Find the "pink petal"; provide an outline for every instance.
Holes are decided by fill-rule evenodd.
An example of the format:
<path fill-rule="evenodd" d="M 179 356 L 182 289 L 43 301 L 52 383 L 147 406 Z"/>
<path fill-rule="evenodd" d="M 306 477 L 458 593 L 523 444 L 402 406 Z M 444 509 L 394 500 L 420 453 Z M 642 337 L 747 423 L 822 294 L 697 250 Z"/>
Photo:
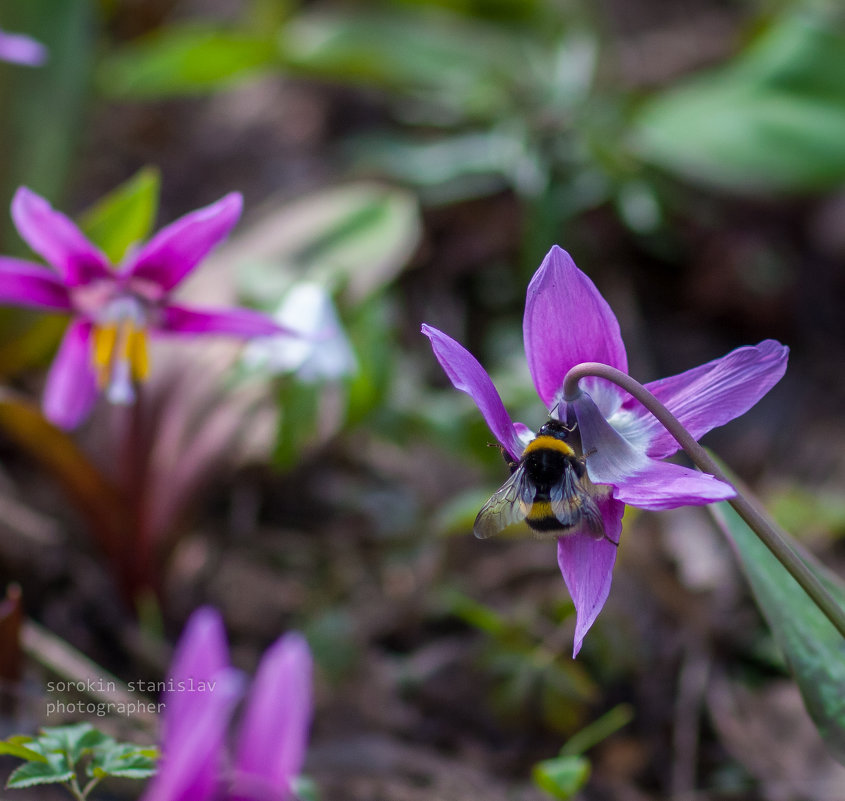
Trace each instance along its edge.
<path fill-rule="evenodd" d="M 194 709 L 204 703 L 203 694 L 179 691 L 179 684 L 212 680 L 217 673 L 229 666 L 228 648 L 224 626 L 220 614 L 210 607 L 202 607 L 193 613 L 186 624 L 171 662 L 168 686 L 175 688 L 164 695 L 165 711 L 162 722 L 162 741 L 168 748 L 173 741 L 178 739 Z"/>
<path fill-rule="evenodd" d="M 223 309 L 206 309 L 192 308 L 175 305 L 168 305 L 162 309 L 162 318 L 156 327 L 165 332 L 191 334 L 195 335 L 220 334 L 249 339 L 255 337 L 285 334 L 297 335 L 277 324 L 270 316 L 254 310 L 241 308 Z"/>
<path fill-rule="evenodd" d="M 214 801 L 219 798 L 218 794 L 227 729 L 235 705 L 242 694 L 244 681 L 239 671 L 226 667 L 209 677 L 214 687 L 198 693 L 190 708 L 182 708 L 182 713 L 187 715 L 178 725 L 179 736 L 170 738 L 163 743 L 161 767 L 142 797 L 142 801 Z M 169 705 L 166 709 L 166 716 L 172 719 L 173 713 Z"/>
<path fill-rule="evenodd" d="M 312 710 L 312 660 L 305 638 L 297 634 L 289 634 L 279 640 L 266 652 L 259 665 L 241 727 L 235 765 L 235 781 L 234 796 L 239 798 L 241 791 L 248 798 L 261 797 L 284 799 L 289 791 L 291 782 L 301 771 L 304 762 Z M 253 794 L 247 792 L 251 787 L 262 792 Z"/>
<path fill-rule="evenodd" d="M 10 33 L 0 30 L 0 60 L 30 66 L 39 66 L 46 62 L 48 55 L 48 50 L 44 45 L 32 38 L 22 34 Z"/>
<path fill-rule="evenodd" d="M 470 395 L 478 407 L 492 433 L 514 460 L 518 459 L 524 449 L 517 432 L 491 379 L 479 362 L 461 345 L 437 329 L 424 324 L 421 330 L 430 340 L 435 355 L 455 388 Z"/>
<path fill-rule="evenodd" d="M 687 505 L 700 505 L 730 499 L 736 495 L 735 488 L 709 474 L 670 463 L 649 460 L 633 475 L 619 476 L 614 483 L 614 497 L 626 503 L 640 508 L 654 510 L 665 510 Z"/>
<path fill-rule="evenodd" d="M 64 336 L 62 343 L 48 374 L 42 405 L 45 417 L 55 425 L 67 429 L 73 428 L 83 421 L 93 406 L 97 396 L 96 380 L 91 365 L 91 338 L 92 324 L 85 320 L 76 319 L 71 322 Z"/>
<path fill-rule="evenodd" d="M 70 312 L 71 306 L 69 294 L 63 281 L 53 272 L 39 265 L 17 259 L 0 256 L 0 303 L 44 309 L 52 309 Z"/>
<path fill-rule="evenodd" d="M 741 347 L 720 358 L 680 374 L 649 383 L 645 386 L 672 412 L 696 439 L 743 414 L 758 402 L 782 378 L 787 366 L 788 348 L 773 340 L 766 340 L 755 346 Z M 678 443 L 655 418 L 636 401 L 630 400 L 624 404 L 624 412 L 633 414 L 637 420 L 630 422 L 632 435 L 648 443 L 647 454 L 655 458 L 664 458 L 678 452 Z"/>
<path fill-rule="evenodd" d="M 19 233 L 32 250 L 43 258 L 57 270 L 67 285 L 72 286 L 88 283 L 98 278 L 107 278 L 111 276 L 108 259 L 84 235 L 67 216 L 54 210 L 46 200 L 25 187 L 20 187 L 13 198 L 11 212 L 16 227 Z"/>
<path fill-rule="evenodd" d="M 609 594 L 614 566 L 621 529 L 624 504 L 612 498 L 606 498 L 598 501 L 602 513 L 606 538 L 598 540 L 588 533 L 575 533 L 558 538 L 558 563 L 576 609 L 576 625 L 574 638 L 573 659 L 580 650 L 585 636 L 603 607 Z"/>
<path fill-rule="evenodd" d="M 736 493 L 732 487 L 708 474 L 652 459 L 625 439 L 606 420 L 587 394 L 583 394 L 571 403 L 578 422 L 584 452 L 587 456 L 587 469 L 589 477 L 594 483 L 612 485 L 614 498 L 641 508 L 656 510 L 669 509 L 687 505 L 699 505 L 734 497 Z"/>
<path fill-rule="evenodd" d="M 565 375 L 576 364 L 591 361 L 603 363 L 627 372 L 627 356 L 616 317 L 591 280 L 577 268 L 568 253 L 557 246 L 553 246 L 528 286 L 523 328 L 526 355 L 537 392 L 550 411 L 557 404 Z M 619 404 L 624 393 L 606 382 L 589 379 L 582 382 L 582 387 L 591 392 L 602 411 L 609 415 Z"/>
<path fill-rule="evenodd" d="M 204 259 L 206 255 L 226 237 L 239 219 L 242 209 L 242 196 L 235 192 L 227 195 L 215 203 L 185 215 L 161 230 L 145 245 L 135 255 L 125 268 L 125 274 L 153 282 L 166 291 L 177 285 Z"/>

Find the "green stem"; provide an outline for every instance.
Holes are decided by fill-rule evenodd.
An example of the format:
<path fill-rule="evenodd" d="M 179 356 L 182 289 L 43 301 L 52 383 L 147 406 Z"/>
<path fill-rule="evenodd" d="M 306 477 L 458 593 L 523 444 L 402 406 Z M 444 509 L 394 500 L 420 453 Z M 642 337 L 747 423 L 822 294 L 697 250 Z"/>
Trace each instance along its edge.
<path fill-rule="evenodd" d="M 74 777 L 65 785 L 69 790 L 76 801 L 85 801 L 85 795 L 79 786 L 77 778 L 74 774 Z"/>
<path fill-rule="evenodd" d="M 681 447 L 699 469 L 731 485 L 718 465 L 707 452 L 692 436 L 672 413 L 650 392 L 626 373 L 604 364 L 588 362 L 573 367 L 568 373 L 564 381 L 564 399 L 571 402 L 580 392 L 578 382 L 584 377 L 595 376 L 608 380 L 618 385 L 646 407 L 679 443 Z M 845 612 L 766 515 L 739 492 L 728 502 L 795 579 L 840 633 L 845 638 Z"/>
<path fill-rule="evenodd" d="M 82 795 L 83 799 L 87 799 L 88 796 L 93 789 L 100 783 L 101 779 L 100 777 L 91 778 L 82 791 Z"/>

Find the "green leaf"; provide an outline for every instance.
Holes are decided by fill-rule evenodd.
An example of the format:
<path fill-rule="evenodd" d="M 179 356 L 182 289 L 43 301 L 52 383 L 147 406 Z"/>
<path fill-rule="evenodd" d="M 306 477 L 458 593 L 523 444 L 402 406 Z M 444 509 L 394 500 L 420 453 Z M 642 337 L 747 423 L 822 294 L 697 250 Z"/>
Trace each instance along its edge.
<path fill-rule="evenodd" d="M 61 783 L 71 781 L 75 776 L 74 770 L 68 767 L 68 763 L 64 754 L 47 754 L 45 762 L 30 761 L 20 766 L 11 774 L 6 784 L 8 789 L 16 789 L 51 783 Z"/>
<path fill-rule="evenodd" d="M 579 755 L 601 742 L 612 734 L 632 721 L 634 716 L 633 708 L 627 704 L 619 704 L 580 730 L 567 741 L 560 752 L 560 756 L 572 756 Z"/>
<path fill-rule="evenodd" d="M 591 771 L 591 764 L 585 757 L 569 755 L 557 757 L 537 763 L 532 769 L 532 777 L 536 785 L 556 799 L 566 800 L 572 798 L 588 781 Z"/>
<path fill-rule="evenodd" d="M 319 401 L 322 388 L 318 385 L 299 382 L 294 377 L 288 376 L 281 381 L 278 397 L 278 404 L 282 412 L 273 457 L 274 463 L 283 470 L 293 466 L 309 443 L 316 439 L 319 416 Z"/>
<path fill-rule="evenodd" d="M 494 609 L 478 602 L 458 590 L 448 590 L 443 594 L 442 599 L 450 613 L 454 615 L 470 626 L 494 637 L 501 638 L 510 630 L 510 624 L 508 620 Z"/>
<path fill-rule="evenodd" d="M 145 240 L 152 230 L 158 207 L 160 187 L 160 173 L 156 168 L 145 167 L 128 180 L 102 198 L 91 208 L 85 212 L 80 221 L 81 228 L 91 240 L 102 249 L 112 263 L 119 264 L 132 244 Z"/>
<path fill-rule="evenodd" d="M 86 129 L 85 116 L 97 28 L 92 3 L 88 0 L 27 0 L 21 3 L 2 3 L 4 29 L 27 33 L 46 45 L 50 53 L 46 65 L 36 68 L 26 68 L 0 63 L 0 151 L 4 155 L 0 162 L 0 232 L 7 241 L 12 241 L 11 222 L 6 212 L 13 191 L 22 183 L 52 199 L 59 197 L 81 135 Z"/>
<path fill-rule="evenodd" d="M 676 87 L 644 104 L 634 122 L 635 147 L 650 161 L 702 181 L 738 189 L 798 191 L 837 187 L 845 177 L 845 31 L 840 23 L 796 13 L 779 20 L 754 43 L 749 50 L 729 66 Z"/>
<path fill-rule="evenodd" d="M 54 357 L 59 343 L 67 327 L 67 316 L 20 309 L 3 309 L 0 319 L 0 377 L 7 379 L 33 367 L 46 367 Z"/>
<path fill-rule="evenodd" d="M 396 5 L 437 7 L 447 9 L 451 12 L 471 16 L 514 22 L 529 20 L 542 9 L 542 0 L 391 0 Z"/>
<path fill-rule="evenodd" d="M 751 588 L 754 598 L 786 660 L 788 666 L 798 685 L 809 713 L 834 757 L 845 765 L 845 640 L 789 573 L 727 503 L 707 507 L 731 541 Z M 845 588 L 840 579 L 805 557 L 807 564 L 825 585 L 837 602 L 845 606 Z"/>
<path fill-rule="evenodd" d="M 27 743 L 32 741 L 32 737 L 20 737 L 16 736 L 0 742 L 0 755 L 5 754 L 17 757 L 28 761 L 32 761 L 44 763 L 47 762 L 47 758 L 39 752 L 26 747 L 23 743 Z"/>
<path fill-rule="evenodd" d="M 492 130 L 444 135 L 433 141 L 426 139 L 418 141 L 380 134 L 376 137 L 357 140 L 356 155 L 366 165 L 404 184 L 411 184 L 423 191 L 428 202 L 452 202 L 478 196 L 484 196 L 500 190 L 506 181 L 518 187 L 521 175 L 537 166 L 531 162 L 533 156 L 523 136 L 523 131 L 501 128 Z"/>
<path fill-rule="evenodd" d="M 99 748 L 87 768 L 88 777 L 100 778 L 111 776 L 134 779 L 145 779 L 155 774 L 157 767 L 157 751 L 145 747 L 141 747 L 128 743 L 113 743 L 107 746 Z"/>
<path fill-rule="evenodd" d="M 75 765 L 86 754 L 94 749 L 114 742 L 112 738 L 96 729 L 87 723 L 80 723 L 65 726 L 44 728 L 37 741 L 45 752 L 65 754 L 70 765 Z"/>
<path fill-rule="evenodd" d="M 364 419 L 372 410 L 384 408 L 384 400 L 390 389 L 397 351 L 393 341 L 393 317 L 389 302 L 385 296 L 376 296 L 350 310 L 347 332 L 355 351 L 359 366 L 357 372 L 346 379 L 347 399 L 347 423 L 352 426 Z"/>
<path fill-rule="evenodd" d="M 269 36 L 193 23 L 164 28 L 126 46 L 103 59 L 97 74 L 97 84 L 106 95 L 125 98 L 144 98 L 203 93 L 224 88 L 254 75 L 276 62 L 275 44 Z"/>

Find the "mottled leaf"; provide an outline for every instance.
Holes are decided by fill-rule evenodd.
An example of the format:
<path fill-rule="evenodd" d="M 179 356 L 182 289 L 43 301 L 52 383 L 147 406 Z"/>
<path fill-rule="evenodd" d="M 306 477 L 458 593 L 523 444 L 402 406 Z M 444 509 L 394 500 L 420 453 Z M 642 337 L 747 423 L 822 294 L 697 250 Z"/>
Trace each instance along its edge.
<path fill-rule="evenodd" d="M 250 301 L 265 308 L 274 308 L 294 280 L 311 280 L 333 289 L 343 290 L 344 297 L 355 305 L 385 286 L 405 265 L 419 239 L 421 226 L 418 207 L 414 195 L 403 190 L 367 182 L 359 182 L 315 193 L 277 210 L 239 237 L 239 252 L 246 265 L 239 276 L 239 290 Z"/>

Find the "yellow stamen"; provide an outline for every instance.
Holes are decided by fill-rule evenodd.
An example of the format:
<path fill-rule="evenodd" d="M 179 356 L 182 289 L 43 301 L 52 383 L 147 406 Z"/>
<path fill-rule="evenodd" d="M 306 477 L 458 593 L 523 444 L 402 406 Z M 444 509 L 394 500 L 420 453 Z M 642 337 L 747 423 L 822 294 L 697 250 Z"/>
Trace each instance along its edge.
<path fill-rule="evenodd" d="M 114 367 L 118 362 L 128 363 L 132 379 L 139 382 L 146 379 L 150 370 L 148 353 L 146 332 L 144 328 L 139 328 L 130 320 L 95 327 L 92 359 L 97 375 L 98 385 L 101 390 L 111 383 Z"/>
<path fill-rule="evenodd" d="M 133 379 L 140 382 L 146 379 L 150 370 L 146 333 L 143 328 L 131 328 L 127 336 L 127 354 L 131 368 L 131 372 Z"/>
<path fill-rule="evenodd" d="M 93 363 L 96 369 L 99 387 L 103 388 L 107 382 L 117 339 L 117 325 L 113 324 L 101 327 L 95 327 L 94 334 Z"/>

